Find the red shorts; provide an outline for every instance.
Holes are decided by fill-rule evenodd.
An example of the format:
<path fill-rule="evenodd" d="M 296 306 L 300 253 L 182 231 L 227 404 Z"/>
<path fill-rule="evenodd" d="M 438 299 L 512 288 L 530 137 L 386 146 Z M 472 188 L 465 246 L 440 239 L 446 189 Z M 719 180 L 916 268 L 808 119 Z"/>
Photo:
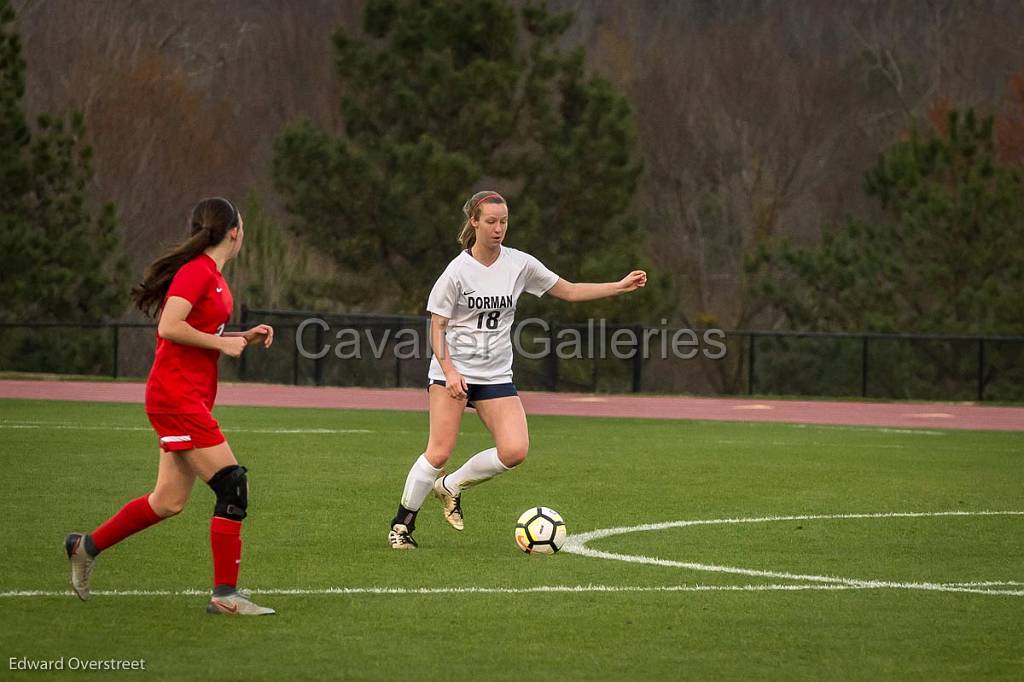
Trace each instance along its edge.
<path fill-rule="evenodd" d="M 210 413 L 179 414 L 173 413 L 146 413 L 159 438 L 159 447 L 166 451 L 182 451 L 197 448 L 206 448 L 218 445 L 226 440 L 217 422 Z"/>

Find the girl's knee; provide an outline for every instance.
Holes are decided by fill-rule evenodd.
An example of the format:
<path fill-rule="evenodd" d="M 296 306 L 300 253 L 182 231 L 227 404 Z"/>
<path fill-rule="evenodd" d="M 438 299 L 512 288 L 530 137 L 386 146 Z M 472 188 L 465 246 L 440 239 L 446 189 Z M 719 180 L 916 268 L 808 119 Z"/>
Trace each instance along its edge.
<path fill-rule="evenodd" d="M 154 512 L 161 518 L 167 518 L 179 514 L 184 508 L 188 498 L 182 498 L 177 496 L 163 495 L 158 492 L 153 492 L 149 498 L 149 503 Z"/>
<path fill-rule="evenodd" d="M 526 459 L 529 448 L 529 441 L 523 441 L 521 442 L 498 448 L 498 455 L 499 459 L 503 465 L 509 468 L 515 467 L 522 463 Z"/>
<path fill-rule="evenodd" d="M 454 449 L 454 443 L 448 444 L 436 444 L 432 443 L 428 445 L 424 454 L 429 463 L 435 468 L 441 468 L 447 463 Z"/>

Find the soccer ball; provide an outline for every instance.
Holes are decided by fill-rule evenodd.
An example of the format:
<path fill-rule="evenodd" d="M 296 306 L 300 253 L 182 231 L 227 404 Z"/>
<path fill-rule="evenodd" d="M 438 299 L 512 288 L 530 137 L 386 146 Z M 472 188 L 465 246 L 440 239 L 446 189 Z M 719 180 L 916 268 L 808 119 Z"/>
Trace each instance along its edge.
<path fill-rule="evenodd" d="M 561 549 L 566 537 L 566 528 L 563 518 L 558 512 L 546 507 L 534 507 L 527 510 L 520 515 L 515 528 L 514 535 L 517 546 L 526 553 L 553 554 Z"/>

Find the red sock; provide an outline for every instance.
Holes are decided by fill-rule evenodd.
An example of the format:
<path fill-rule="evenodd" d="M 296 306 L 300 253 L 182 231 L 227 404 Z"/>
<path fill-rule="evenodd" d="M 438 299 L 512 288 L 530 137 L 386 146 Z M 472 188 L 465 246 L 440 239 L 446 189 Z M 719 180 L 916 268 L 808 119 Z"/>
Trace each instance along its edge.
<path fill-rule="evenodd" d="M 211 518 L 210 531 L 210 538 L 214 569 L 214 587 L 225 585 L 236 588 L 240 566 L 242 544 L 240 535 L 242 522 L 215 516 Z"/>
<path fill-rule="evenodd" d="M 159 522 L 163 519 L 156 514 L 149 503 L 147 494 L 129 502 L 118 512 L 89 534 L 97 550 L 102 551 L 133 534 Z"/>

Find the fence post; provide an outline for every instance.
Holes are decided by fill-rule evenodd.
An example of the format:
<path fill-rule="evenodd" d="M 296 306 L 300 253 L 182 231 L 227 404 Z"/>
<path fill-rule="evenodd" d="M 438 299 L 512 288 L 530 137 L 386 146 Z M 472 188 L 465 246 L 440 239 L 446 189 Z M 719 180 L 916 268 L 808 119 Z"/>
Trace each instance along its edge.
<path fill-rule="evenodd" d="M 295 325 L 293 332 L 293 352 L 292 365 L 293 385 L 299 385 L 299 347 L 300 343 L 299 336 L 299 326 Z"/>
<path fill-rule="evenodd" d="M 557 354 L 552 343 L 549 343 L 548 368 L 548 386 L 550 391 L 556 392 L 558 389 L 558 379 L 559 371 Z M 553 323 L 551 327 L 551 339 L 557 338 L 558 330 L 558 323 Z"/>
<path fill-rule="evenodd" d="M 112 333 L 112 377 L 116 380 L 119 376 L 119 327 L 118 323 L 114 322 L 111 327 Z"/>
<path fill-rule="evenodd" d="M 633 358 L 633 384 L 632 389 L 635 394 L 641 392 L 643 357 L 641 349 L 642 344 L 641 340 L 643 332 L 643 326 L 638 324 L 634 326 L 634 330 L 637 340 L 637 344 L 636 353 Z"/>
<path fill-rule="evenodd" d="M 978 373 L 977 377 L 978 381 L 977 390 L 977 400 L 980 402 L 984 401 L 984 380 L 985 358 L 985 342 L 984 338 L 978 338 Z"/>
<path fill-rule="evenodd" d="M 868 379 L 868 349 L 869 337 L 863 335 L 862 340 L 862 351 L 861 355 L 862 365 L 861 369 L 862 369 L 861 393 L 862 397 L 867 397 Z"/>
<path fill-rule="evenodd" d="M 247 354 L 243 351 L 240 357 L 239 368 L 239 381 L 246 381 L 247 367 L 246 359 Z M 241 316 L 241 320 L 240 322 L 243 333 L 247 328 L 248 309 L 245 303 L 243 303 L 240 308 Z"/>
<path fill-rule="evenodd" d="M 755 363 L 756 355 L 755 350 L 756 334 L 751 332 L 748 337 L 749 338 L 748 349 L 748 395 L 753 395 L 755 383 Z"/>
<path fill-rule="evenodd" d="M 392 352 L 395 357 L 395 388 L 401 387 L 402 374 L 401 371 L 401 358 L 397 354 L 395 350 L 395 346 L 392 346 Z"/>
<path fill-rule="evenodd" d="M 322 360 L 323 356 L 315 358 L 314 365 L 314 375 L 315 385 L 320 386 L 323 384 L 323 379 L 322 375 L 323 371 L 322 367 L 323 365 Z M 316 346 L 318 349 L 322 349 L 324 342 L 323 326 L 317 324 L 316 329 Z M 324 316 L 319 315 L 320 319 Z"/>

